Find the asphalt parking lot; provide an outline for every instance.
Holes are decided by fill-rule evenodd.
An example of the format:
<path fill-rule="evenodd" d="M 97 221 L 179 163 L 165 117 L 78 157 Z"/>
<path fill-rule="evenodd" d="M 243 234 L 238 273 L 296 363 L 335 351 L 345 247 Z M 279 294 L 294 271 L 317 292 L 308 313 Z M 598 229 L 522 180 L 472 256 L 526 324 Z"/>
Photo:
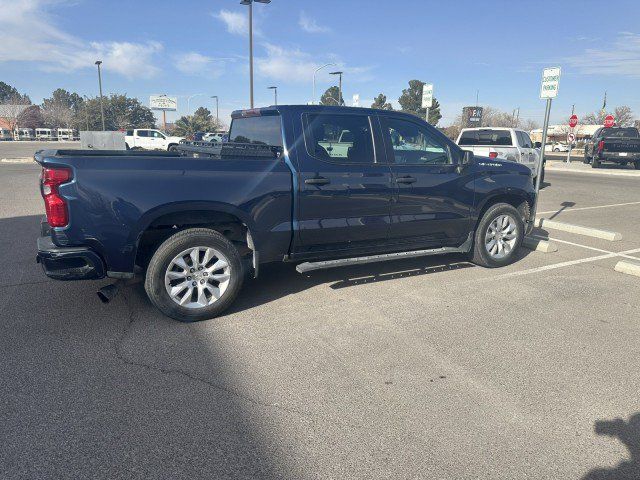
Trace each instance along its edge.
<path fill-rule="evenodd" d="M 537 230 L 536 235 L 552 238 L 559 250 L 548 254 L 523 249 L 518 263 L 496 271 L 475 267 L 460 256 L 433 257 L 314 272 L 301 277 L 290 264 L 264 268 L 259 279 L 250 281 L 228 315 L 188 326 L 163 317 L 148 303 L 140 283 L 129 286 L 107 306 L 100 303 L 94 291 L 108 282 L 56 282 L 45 278 L 35 260 L 35 242 L 43 209 L 37 186 L 38 169 L 35 164 L 0 163 L 0 316 L 3 325 L 0 427 L 0 478 L 510 478 L 563 479 L 640 478 L 640 296 L 640 278 L 613 271 L 621 259 L 640 260 L 640 177 L 548 170 L 538 212 L 546 218 L 622 233 L 622 240 L 614 242 L 558 231 Z"/>

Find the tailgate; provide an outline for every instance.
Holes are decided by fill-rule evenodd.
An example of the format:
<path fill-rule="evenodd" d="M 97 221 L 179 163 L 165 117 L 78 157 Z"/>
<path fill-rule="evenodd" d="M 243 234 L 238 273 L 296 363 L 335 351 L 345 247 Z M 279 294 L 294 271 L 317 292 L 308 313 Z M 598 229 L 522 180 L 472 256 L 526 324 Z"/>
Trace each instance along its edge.
<path fill-rule="evenodd" d="M 640 139 L 636 138 L 627 138 L 623 137 L 614 139 L 612 138 L 607 139 L 606 137 L 604 140 L 604 146 L 603 150 L 607 152 L 620 153 L 618 152 L 635 153 L 640 153 Z"/>

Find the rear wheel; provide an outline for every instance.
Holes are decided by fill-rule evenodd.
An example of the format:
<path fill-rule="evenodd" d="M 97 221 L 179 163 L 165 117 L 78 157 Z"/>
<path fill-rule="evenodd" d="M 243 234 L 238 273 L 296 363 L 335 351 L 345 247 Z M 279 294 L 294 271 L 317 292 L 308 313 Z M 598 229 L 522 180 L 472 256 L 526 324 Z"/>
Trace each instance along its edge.
<path fill-rule="evenodd" d="M 524 235 L 524 224 L 521 213 L 514 206 L 504 203 L 499 203 L 492 206 L 485 212 L 478 225 L 474 235 L 474 244 L 470 256 L 472 262 L 483 267 L 494 268 L 508 265 L 514 261 L 516 251 L 521 245 Z"/>
<path fill-rule="evenodd" d="M 199 321 L 216 317 L 230 306 L 238 294 L 244 279 L 243 266 L 239 252 L 231 242 L 217 231 L 201 228 L 193 228 L 176 233 L 159 246 L 148 265 L 145 283 L 145 289 L 151 302 L 166 315 L 184 322 Z"/>

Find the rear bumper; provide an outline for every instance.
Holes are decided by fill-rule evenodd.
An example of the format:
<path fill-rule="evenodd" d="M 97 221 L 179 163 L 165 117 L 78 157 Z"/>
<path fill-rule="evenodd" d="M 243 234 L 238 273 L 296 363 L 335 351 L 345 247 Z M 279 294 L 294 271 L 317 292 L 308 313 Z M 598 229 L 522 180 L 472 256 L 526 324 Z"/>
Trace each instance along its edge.
<path fill-rule="evenodd" d="M 640 161 L 640 153 L 628 153 L 625 155 L 621 155 L 618 153 L 611 153 L 605 152 L 600 155 L 598 159 L 601 161 L 614 162 L 618 163 L 627 162 L 633 162 Z"/>
<path fill-rule="evenodd" d="M 37 262 L 41 264 L 46 275 L 51 278 L 59 280 L 83 280 L 104 278 L 106 273 L 104 263 L 98 254 L 87 247 L 59 247 L 54 244 L 50 236 L 43 236 L 38 238 L 37 243 Z"/>

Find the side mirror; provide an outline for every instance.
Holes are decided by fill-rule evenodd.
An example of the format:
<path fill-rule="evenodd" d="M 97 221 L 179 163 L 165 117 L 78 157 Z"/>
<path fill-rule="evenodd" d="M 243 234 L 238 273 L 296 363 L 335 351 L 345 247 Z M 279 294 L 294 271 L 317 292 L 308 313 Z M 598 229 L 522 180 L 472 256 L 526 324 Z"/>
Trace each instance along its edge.
<path fill-rule="evenodd" d="M 473 163 L 474 159 L 474 153 L 471 151 L 465 151 L 467 150 L 463 151 L 462 165 L 470 165 Z"/>
<path fill-rule="evenodd" d="M 535 148 L 541 148 L 542 144 L 541 142 L 535 142 L 534 145 Z"/>

